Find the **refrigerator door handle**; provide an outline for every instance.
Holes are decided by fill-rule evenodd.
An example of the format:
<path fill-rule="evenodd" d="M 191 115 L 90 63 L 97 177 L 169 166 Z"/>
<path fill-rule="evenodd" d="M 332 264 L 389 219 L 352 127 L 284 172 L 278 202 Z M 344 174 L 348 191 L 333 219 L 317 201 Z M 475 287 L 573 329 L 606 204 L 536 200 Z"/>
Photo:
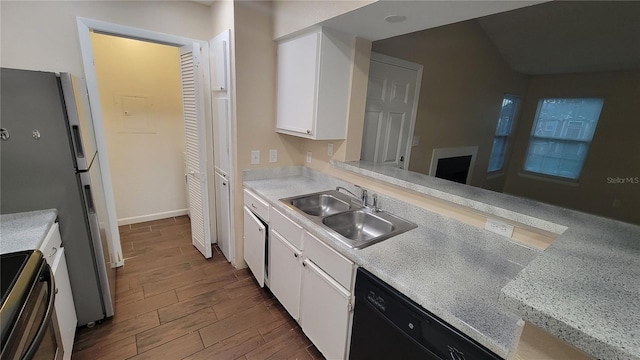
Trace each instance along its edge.
<path fill-rule="evenodd" d="M 90 185 L 84 185 L 83 188 L 84 188 L 85 196 L 87 204 L 87 209 L 90 214 L 95 214 L 95 207 L 92 193 Z"/>
<path fill-rule="evenodd" d="M 84 148 L 82 142 L 82 137 L 80 133 L 80 130 L 78 125 L 72 125 L 72 136 L 74 144 L 74 148 L 76 153 L 76 156 L 80 158 L 84 158 L 85 157 L 84 152 Z"/>

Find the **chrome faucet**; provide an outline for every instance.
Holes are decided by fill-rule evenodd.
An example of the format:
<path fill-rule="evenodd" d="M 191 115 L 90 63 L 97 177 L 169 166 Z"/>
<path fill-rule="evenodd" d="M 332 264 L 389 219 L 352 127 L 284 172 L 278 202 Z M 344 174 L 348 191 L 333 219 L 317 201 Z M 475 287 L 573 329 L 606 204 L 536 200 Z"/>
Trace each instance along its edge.
<path fill-rule="evenodd" d="M 368 195 L 367 190 L 358 185 L 353 185 L 356 187 L 360 189 L 361 189 L 361 196 L 358 196 L 346 188 L 341 186 L 336 186 L 336 191 L 338 191 L 342 190 L 349 194 L 360 201 L 361 205 L 366 207 L 368 202 Z"/>
<path fill-rule="evenodd" d="M 372 201 L 371 210 L 373 210 L 373 212 L 380 212 L 381 210 L 378 206 L 378 194 L 373 193 L 375 194 L 372 195 Z"/>

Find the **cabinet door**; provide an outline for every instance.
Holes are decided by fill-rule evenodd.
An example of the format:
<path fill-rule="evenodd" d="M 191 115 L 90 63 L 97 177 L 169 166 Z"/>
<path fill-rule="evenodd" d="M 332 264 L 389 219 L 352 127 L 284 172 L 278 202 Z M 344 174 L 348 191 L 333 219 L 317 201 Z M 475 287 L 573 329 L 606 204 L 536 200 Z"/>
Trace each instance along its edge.
<path fill-rule="evenodd" d="M 318 69 L 318 56 L 320 40 L 320 32 L 314 32 L 282 42 L 278 44 L 277 77 L 278 77 L 277 96 L 277 129 L 301 134 L 307 137 L 314 137 L 314 131 L 316 104 L 317 94 L 316 96 Z"/>
<path fill-rule="evenodd" d="M 56 312 L 62 340 L 64 353 L 63 359 L 70 359 L 72 352 L 77 322 L 77 318 L 73 299 L 71 289 L 66 261 L 64 247 L 58 250 L 53 263 L 52 270 L 54 275 L 54 279 L 57 292 L 54 305 Z"/>
<path fill-rule="evenodd" d="M 350 299 L 350 294 L 307 258 L 303 263 L 300 321 L 303 331 L 327 359 L 341 359 L 345 357 L 348 331 L 351 314 L 349 307 Z"/>
<path fill-rule="evenodd" d="M 216 209 L 217 237 L 218 245 L 223 254 L 228 261 L 232 261 L 233 254 L 230 235 L 230 202 L 229 181 L 222 175 L 216 172 L 214 181 L 216 198 Z"/>
<path fill-rule="evenodd" d="M 244 258 L 255 277 L 261 287 L 264 287 L 265 261 L 265 249 L 266 229 L 262 222 L 246 207 L 244 207 Z"/>
<path fill-rule="evenodd" d="M 301 253 L 285 240 L 278 232 L 271 230 L 270 235 L 270 247 L 269 254 L 270 258 L 269 265 L 269 285 L 272 292 L 280 302 L 295 320 L 299 319 L 300 294 L 301 274 Z"/>

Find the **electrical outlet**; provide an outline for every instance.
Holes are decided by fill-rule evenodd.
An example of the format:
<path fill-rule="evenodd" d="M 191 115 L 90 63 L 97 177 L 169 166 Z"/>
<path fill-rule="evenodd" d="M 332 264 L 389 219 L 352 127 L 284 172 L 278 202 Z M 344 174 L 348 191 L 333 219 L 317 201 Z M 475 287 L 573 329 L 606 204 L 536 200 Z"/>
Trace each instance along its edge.
<path fill-rule="evenodd" d="M 260 164 L 260 151 L 258 150 L 253 150 L 255 151 L 251 151 L 251 164 L 254 165 Z"/>
<path fill-rule="evenodd" d="M 270 149 L 269 156 L 269 162 L 273 163 L 277 162 L 277 149 Z"/>
<path fill-rule="evenodd" d="M 327 155 L 330 157 L 334 156 L 333 155 L 333 143 L 328 143 L 327 150 Z"/>
<path fill-rule="evenodd" d="M 514 226 L 494 219 L 488 218 L 484 229 L 506 237 L 511 238 L 512 234 L 513 234 Z"/>
<path fill-rule="evenodd" d="M 311 163 L 312 159 L 312 152 L 307 152 L 306 158 L 306 162 L 309 163 Z"/>

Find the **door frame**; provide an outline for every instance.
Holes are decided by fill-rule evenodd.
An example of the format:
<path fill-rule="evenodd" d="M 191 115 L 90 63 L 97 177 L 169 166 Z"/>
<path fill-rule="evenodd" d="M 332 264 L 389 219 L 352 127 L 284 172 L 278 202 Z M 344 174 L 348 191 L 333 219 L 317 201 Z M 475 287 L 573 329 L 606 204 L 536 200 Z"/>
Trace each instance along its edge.
<path fill-rule="evenodd" d="M 209 64 L 209 48 L 208 41 L 205 41 L 112 23 L 77 16 L 77 25 L 85 79 L 90 103 L 98 154 L 101 166 L 102 177 L 106 200 L 106 209 L 116 257 L 115 265 L 119 267 L 124 264 L 117 221 L 117 217 L 110 169 L 108 159 L 105 133 L 94 62 L 93 50 L 89 34 L 93 31 L 104 34 L 179 47 L 190 44 L 197 43 L 201 46 L 203 63 Z M 202 66 L 205 75 L 203 81 L 205 94 L 204 99 L 204 116 L 205 126 L 210 128 L 212 123 L 210 88 L 210 66 Z M 213 171 L 207 166 L 206 176 L 207 180 L 206 184 L 209 195 L 209 210 L 211 210 L 211 203 L 215 204 L 215 190 L 211 188 Z M 213 144 L 207 135 L 205 139 L 207 153 L 213 154 Z M 215 233 L 216 220 L 210 220 L 211 233 Z"/>
<path fill-rule="evenodd" d="M 420 92 L 423 73 L 423 65 L 375 52 L 371 52 L 370 61 L 374 61 L 386 64 L 400 67 L 416 71 L 415 100 L 411 112 L 409 132 L 409 138 L 407 141 L 405 152 L 405 170 L 408 170 L 415 127 L 418 105 L 420 98 Z M 375 148 L 377 149 L 378 143 Z"/>

